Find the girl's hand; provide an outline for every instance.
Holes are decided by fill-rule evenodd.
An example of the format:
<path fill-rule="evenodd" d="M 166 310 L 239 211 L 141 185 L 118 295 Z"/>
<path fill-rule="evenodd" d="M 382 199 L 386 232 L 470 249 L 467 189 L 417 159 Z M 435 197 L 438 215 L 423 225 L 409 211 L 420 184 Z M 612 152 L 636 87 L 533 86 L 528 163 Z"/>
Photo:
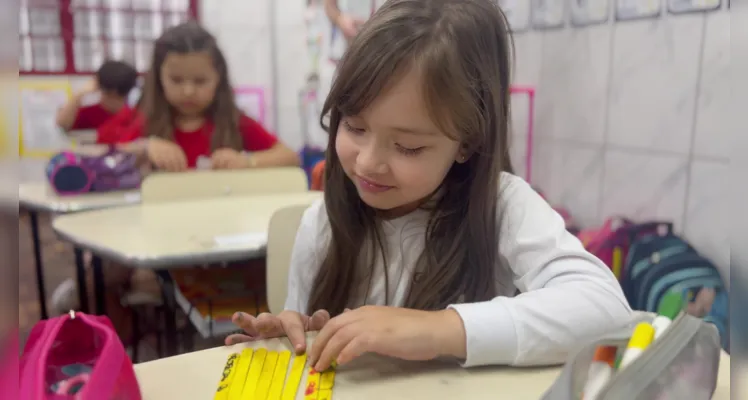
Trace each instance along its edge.
<path fill-rule="evenodd" d="M 219 148 L 211 156 L 211 160 L 213 169 L 241 169 L 250 167 L 250 160 L 248 156 L 233 149 L 227 148 Z"/>
<path fill-rule="evenodd" d="M 349 362 L 365 353 L 375 353 L 386 356 L 415 361 L 429 360 L 442 356 L 465 357 L 465 334 L 462 321 L 456 311 L 449 309 L 441 311 L 424 311 L 401 308 L 378 306 L 366 306 L 345 312 L 329 321 L 314 340 L 310 354 L 312 364 L 317 371 L 325 371 L 333 361 L 341 365 Z"/>
<path fill-rule="evenodd" d="M 244 342 L 287 336 L 297 354 L 303 354 L 306 350 L 306 332 L 321 330 L 330 319 L 329 313 L 324 310 L 318 310 L 310 317 L 294 311 L 285 310 L 276 316 L 269 313 L 262 313 L 257 318 L 243 312 L 236 312 L 232 318 L 232 322 L 243 330 L 247 334 L 232 334 L 225 339 L 226 346 Z"/>
<path fill-rule="evenodd" d="M 187 160 L 184 151 L 176 144 L 170 141 L 154 137 L 148 138 L 147 149 L 147 154 L 150 161 L 157 169 L 172 172 L 181 172 L 187 170 Z"/>

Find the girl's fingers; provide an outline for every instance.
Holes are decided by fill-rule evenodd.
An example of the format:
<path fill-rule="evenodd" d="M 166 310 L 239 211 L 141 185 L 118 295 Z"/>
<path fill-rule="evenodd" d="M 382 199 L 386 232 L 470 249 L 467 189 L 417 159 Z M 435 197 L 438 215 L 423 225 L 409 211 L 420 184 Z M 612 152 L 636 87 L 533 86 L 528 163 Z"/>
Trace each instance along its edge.
<path fill-rule="evenodd" d="M 232 322 L 237 326 L 246 332 L 248 336 L 255 337 L 261 336 L 254 323 L 255 317 L 243 312 L 236 312 L 232 317 Z"/>
<path fill-rule="evenodd" d="M 241 334 L 231 334 L 225 338 L 225 345 L 228 346 L 240 343 L 243 343 L 252 341 L 256 340 L 255 338 L 247 335 Z"/>
<path fill-rule="evenodd" d="M 277 317 L 269 313 L 262 313 L 255 319 L 255 328 L 258 333 L 264 338 L 272 338 L 279 337 L 284 335 L 284 331 L 280 321 Z"/>
<path fill-rule="evenodd" d="M 332 362 L 338 358 L 344 348 L 357 338 L 362 332 L 356 332 L 356 325 L 350 325 L 338 330 L 326 341 L 320 343 L 315 339 L 313 350 L 312 364 L 317 371 L 324 371 L 330 367 Z"/>
<path fill-rule="evenodd" d="M 330 319 L 330 314 L 325 310 L 318 310 L 308 319 L 307 324 L 306 331 L 317 331 L 321 330 Z"/>
<path fill-rule="evenodd" d="M 340 365 L 345 364 L 359 357 L 363 354 L 370 351 L 371 340 L 366 337 L 367 333 L 361 333 L 348 342 L 333 361 Z"/>
<path fill-rule="evenodd" d="M 306 350 L 306 336 L 301 314 L 290 311 L 283 311 L 278 317 L 285 333 L 294 349 L 297 354 L 303 354 Z"/>

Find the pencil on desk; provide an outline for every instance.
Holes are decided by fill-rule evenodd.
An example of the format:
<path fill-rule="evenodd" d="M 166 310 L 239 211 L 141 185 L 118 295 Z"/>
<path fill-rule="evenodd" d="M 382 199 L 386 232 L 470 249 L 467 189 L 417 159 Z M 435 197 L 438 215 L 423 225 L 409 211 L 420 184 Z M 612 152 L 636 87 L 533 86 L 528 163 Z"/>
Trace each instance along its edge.
<path fill-rule="evenodd" d="M 228 400 L 229 392 L 231 383 L 235 375 L 237 367 L 239 357 L 239 353 L 232 353 L 228 358 L 222 373 L 222 377 L 220 381 L 213 400 Z"/>

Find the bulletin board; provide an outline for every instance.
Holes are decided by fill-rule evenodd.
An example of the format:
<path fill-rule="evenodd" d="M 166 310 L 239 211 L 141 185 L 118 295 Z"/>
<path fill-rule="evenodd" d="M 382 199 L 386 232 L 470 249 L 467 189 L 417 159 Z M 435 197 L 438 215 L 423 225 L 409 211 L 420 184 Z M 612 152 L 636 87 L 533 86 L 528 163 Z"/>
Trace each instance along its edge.
<path fill-rule="evenodd" d="M 263 88 L 254 86 L 240 86 L 234 89 L 235 97 L 235 101 L 238 108 L 248 116 L 267 128 L 266 122 L 266 104 L 265 91 Z"/>
<path fill-rule="evenodd" d="M 49 80 L 40 80 L 36 81 L 19 81 L 19 155 L 26 157 L 48 157 L 62 149 L 68 149 L 73 147 L 73 143 L 56 123 L 56 113 L 72 95 L 70 83 L 66 80 L 53 81 Z"/>

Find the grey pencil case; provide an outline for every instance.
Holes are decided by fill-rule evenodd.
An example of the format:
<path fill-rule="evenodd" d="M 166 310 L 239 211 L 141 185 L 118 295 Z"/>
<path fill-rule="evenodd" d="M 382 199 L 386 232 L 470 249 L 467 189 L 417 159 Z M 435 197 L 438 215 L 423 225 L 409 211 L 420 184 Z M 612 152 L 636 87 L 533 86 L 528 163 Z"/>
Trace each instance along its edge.
<path fill-rule="evenodd" d="M 716 388 L 721 351 L 719 333 L 715 326 L 700 319 L 681 312 L 662 335 L 656 340 L 634 361 L 626 368 L 615 373 L 598 395 L 597 400 L 710 400 Z M 584 346 L 569 359 L 558 378 L 544 395 L 541 400 L 578 400 L 583 399 L 584 386 L 588 378 L 588 372 L 597 346 L 616 346 L 622 349 L 626 346 L 636 324 L 643 321 L 650 322 L 655 318 L 655 314 L 640 314 L 634 323 L 618 331 L 603 336 Z"/>

